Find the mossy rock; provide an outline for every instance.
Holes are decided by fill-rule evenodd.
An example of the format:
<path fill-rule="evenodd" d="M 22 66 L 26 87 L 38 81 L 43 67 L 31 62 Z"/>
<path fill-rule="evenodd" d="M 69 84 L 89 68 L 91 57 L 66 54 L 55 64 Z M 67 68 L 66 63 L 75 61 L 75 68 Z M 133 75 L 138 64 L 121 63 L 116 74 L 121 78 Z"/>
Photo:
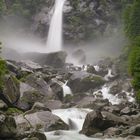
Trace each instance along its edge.
<path fill-rule="evenodd" d="M 18 115 L 24 113 L 22 111 L 16 108 L 8 108 L 6 112 L 8 115 L 14 114 L 12 115 Z"/>

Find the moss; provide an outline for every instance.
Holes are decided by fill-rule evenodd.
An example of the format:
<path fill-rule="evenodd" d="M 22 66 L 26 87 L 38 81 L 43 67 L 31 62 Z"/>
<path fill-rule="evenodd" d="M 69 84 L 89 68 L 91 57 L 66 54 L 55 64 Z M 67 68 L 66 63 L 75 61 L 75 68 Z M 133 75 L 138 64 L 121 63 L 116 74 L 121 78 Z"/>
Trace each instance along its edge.
<path fill-rule="evenodd" d="M 136 98 L 138 103 L 140 104 L 140 89 L 136 94 Z"/>
<path fill-rule="evenodd" d="M 24 113 L 20 110 L 16 108 L 7 108 L 9 109 L 5 112 L 9 115 L 14 114 L 20 114 Z"/>
<path fill-rule="evenodd" d="M 0 57 L 0 90 L 2 90 L 4 85 L 4 76 L 8 71 L 6 66 L 6 62 L 2 59 Z M 1 46 L 0 47 L 1 50 Z M 1 42 L 0 44 L 1 45 Z"/>
<path fill-rule="evenodd" d="M 13 80 L 15 84 L 20 84 L 20 82 L 16 77 L 12 77 L 12 81 Z"/>
<path fill-rule="evenodd" d="M 88 81 L 94 82 L 98 84 L 103 84 L 104 82 L 104 81 L 101 77 L 97 76 L 89 76 L 85 78 L 81 81 L 86 82 L 90 82 Z"/>
<path fill-rule="evenodd" d="M 64 98 L 64 102 L 67 103 L 71 102 L 73 98 L 73 96 L 71 95 L 66 95 Z"/>
<path fill-rule="evenodd" d="M 22 73 L 22 74 L 18 76 L 18 78 L 21 82 L 25 82 L 27 77 L 32 73 L 24 72 L 26 73 Z"/>

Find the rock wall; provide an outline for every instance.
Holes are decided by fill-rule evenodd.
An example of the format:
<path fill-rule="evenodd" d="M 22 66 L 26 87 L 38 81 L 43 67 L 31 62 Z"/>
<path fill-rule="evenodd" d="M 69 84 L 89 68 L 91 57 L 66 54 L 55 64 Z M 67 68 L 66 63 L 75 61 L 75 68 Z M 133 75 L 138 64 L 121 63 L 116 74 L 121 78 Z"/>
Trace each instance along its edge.
<path fill-rule="evenodd" d="M 90 40 L 97 39 L 97 37 L 105 35 L 111 35 L 109 34 L 115 32 L 120 23 L 120 21 L 122 6 L 121 0 L 116 1 L 110 0 L 67 0 L 64 7 L 64 27 L 63 25 L 64 30 L 63 33 L 65 42 L 78 42 L 82 40 Z M 48 30 L 51 17 L 53 11 L 49 9 L 53 8 L 51 7 L 44 7 L 34 18 L 34 30 L 38 32 L 35 33 L 39 33 L 42 37 L 46 37 L 47 35 Z"/>

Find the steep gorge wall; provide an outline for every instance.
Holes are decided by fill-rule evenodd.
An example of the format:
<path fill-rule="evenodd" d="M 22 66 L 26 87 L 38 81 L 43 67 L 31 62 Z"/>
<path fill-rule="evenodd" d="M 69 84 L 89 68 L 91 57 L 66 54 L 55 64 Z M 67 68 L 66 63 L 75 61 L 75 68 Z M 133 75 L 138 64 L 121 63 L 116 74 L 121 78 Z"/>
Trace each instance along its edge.
<path fill-rule="evenodd" d="M 116 29 L 120 24 L 121 15 L 122 7 L 121 0 L 113 1 L 115 0 L 67 0 L 64 7 L 64 23 L 63 30 L 64 38 L 65 42 L 78 42 L 82 40 L 90 40 L 97 39 L 99 36 L 108 35 L 116 31 Z M 45 7 L 35 16 L 34 21 L 34 30 L 38 33 L 43 37 L 47 35 L 48 30 L 51 17 L 52 11 L 50 11 L 51 7 Z"/>

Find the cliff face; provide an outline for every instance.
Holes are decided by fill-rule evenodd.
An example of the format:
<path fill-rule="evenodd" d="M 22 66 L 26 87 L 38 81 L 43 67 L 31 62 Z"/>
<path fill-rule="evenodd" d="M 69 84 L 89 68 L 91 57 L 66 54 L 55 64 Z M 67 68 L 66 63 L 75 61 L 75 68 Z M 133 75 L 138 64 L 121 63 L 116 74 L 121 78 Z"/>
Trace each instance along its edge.
<path fill-rule="evenodd" d="M 88 40 L 93 40 L 99 38 L 99 36 L 108 35 L 109 35 L 116 31 L 116 29 L 120 23 L 122 7 L 122 0 L 115 0 L 117 1 L 111 0 L 66 0 L 64 8 L 64 24 L 63 29 L 64 41 L 67 42 L 78 42 Z M 38 0 L 34 1 L 30 0 L 18 1 L 14 0 L 10 1 L 8 0 L 4 0 L 6 1 L 0 2 L 0 8 L 1 14 L 3 17 L 8 16 L 8 17 L 15 16 L 22 17 L 28 21 L 30 21 L 30 25 L 27 27 L 31 26 L 31 30 L 43 38 L 46 38 L 48 31 L 50 22 L 53 12 L 53 8 L 55 1 L 56 0 Z"/>
<path fill-rule="evenodd" d="M 64 7 L 64 24 L 63 28 L 64 32 L 63 31 L 65 43 L 66 42 L 78 42 L 82 40 L 90 40 L 97 39 L 97 37 L 109 34 L 113 32 L 115 32 L 116 29 L 120 23 L 120 19 L 122 7 L 121 0 L 116 1 L 110 0 L 67 0 Z M 47 35 L 48 30 L 51 17 L 53 11 L 49 9 L 52 9 L 52 7 L 48 6 L 45 7 L 43 7 L 41 11 L 34 16 L 34 23 L 33 30 L 40 34 L 43 37 Z"/>

